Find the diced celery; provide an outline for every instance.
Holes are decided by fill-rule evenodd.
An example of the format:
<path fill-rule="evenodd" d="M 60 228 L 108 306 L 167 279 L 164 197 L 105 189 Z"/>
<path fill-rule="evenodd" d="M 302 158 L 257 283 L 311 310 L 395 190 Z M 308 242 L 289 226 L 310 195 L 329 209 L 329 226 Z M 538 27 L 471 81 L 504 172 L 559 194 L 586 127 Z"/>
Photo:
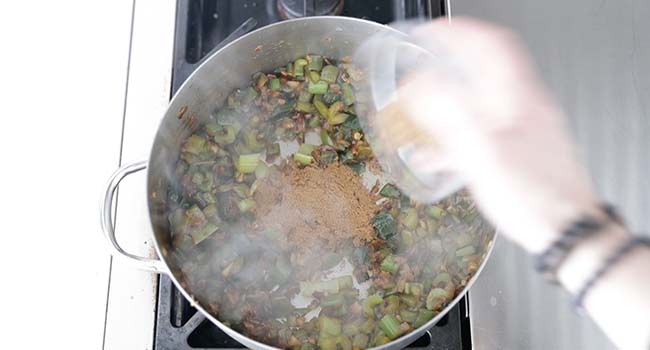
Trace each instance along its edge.
<path fill-rule="evenodd" d="M 341 321 L 338 319 L 325 316 L 321 315 L 319 318 L 319 325 L 321 336 L 337 336 L 341 334 Z"/>
<path fill-rule="evenodd" d="M 404 333 L 400 326 L 399 322 L 394 315 L 386 315 L 379 321 L 379 325 L 380 328 L 388 338 L 392 340 L 398 337 Z"/>
<path fill-rule="evenodd" d="M 239 172 L 244 173 L 253 173 L 259 164 L 260 161 L 259 154 L 255 153 L 253 154 L 244 154 L 240 155 L 237 164 L 237 168 Z"/>
<path fill-rule="evenodd" d="M 307 57 L 309 70 L 315 71 L 319 71 L 322 69 L 323 65 L 323 57 L 319 55 L 311 55 Z"/>
<path fill-rule="evenodd" d="M 308 165 L 314 161 L 314 158 L 311 156 L 306 155 L 301 153 L 296 153 L 293 155 L 293 159 L 297 162 L 302 165 Z"/>
<path fill-rule="evenodd" d="M 413 328 L 418 328 L 425 324 L 430 320 L 436 315 L 436 312 L 425 309 L 420 309 L 416 318 L 413 324 Z"/>
<path fill-rule="evenodd" d="M 239 209 L 243 214 L 243 212 L 247 212 L 254 208 L 256 204 L 254 200 L 250 198 L 246 198 L 239 201 L 238 204 Z"/>
<path fill-rule="evenodd" d="M 382 262 L 380 266 L 381 270 L 389 272 L 392 274 L 394 274 L 398 271 L 399 267 L 399 265 L 395 260 L 393 256 L 394 255 L 388 255 Z"/>
<path fill-rule="evenodd" d="M 338 76 L 338 67 L 331 65 L 326 65 L 328 66 L 323 67 L 321 71 L 321 80 L 325 81 L 329 83 L 335 83 Z"/>
<path fill-rule="evenodd" d="M 274 78 L 269 81 L 269 88 L 273 91 L 279 90 L 280 88 L 280 81 L 278 78 Z"/>
<path fill-rule="evenodd" d="M 312 94 L 324 94 L 327 92 L 328 86 L 327 82 L 321 80 L 315 83 L 314 83 L 310 81 L 308 87 L 308 92 Z"/>

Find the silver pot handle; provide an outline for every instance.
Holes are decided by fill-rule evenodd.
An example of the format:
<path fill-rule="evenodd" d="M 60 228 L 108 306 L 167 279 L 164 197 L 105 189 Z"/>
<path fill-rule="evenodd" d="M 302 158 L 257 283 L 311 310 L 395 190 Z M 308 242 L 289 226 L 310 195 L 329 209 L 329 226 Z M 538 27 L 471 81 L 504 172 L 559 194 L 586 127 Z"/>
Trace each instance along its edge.
<path fill-rule="evenodd" d="M 110 176 L 101 206 L 100 216 L 102 229 L 106 238 L 109 243 L 109 247 L 113 256 L 123 256 L 128 262 L 141 269 L 157 273 L 162 273 L 166 271 L 165 265 L 161 260 L 138 256 L 129 253 L 123 250 L 117 241 L 115 235 L 115 230 L 113 222 L 113 199 L 116 190 L 122 179 L 131 174 L 145 169 L 147 166 L 147 161 L 139 161 L 121 167 Z"/>

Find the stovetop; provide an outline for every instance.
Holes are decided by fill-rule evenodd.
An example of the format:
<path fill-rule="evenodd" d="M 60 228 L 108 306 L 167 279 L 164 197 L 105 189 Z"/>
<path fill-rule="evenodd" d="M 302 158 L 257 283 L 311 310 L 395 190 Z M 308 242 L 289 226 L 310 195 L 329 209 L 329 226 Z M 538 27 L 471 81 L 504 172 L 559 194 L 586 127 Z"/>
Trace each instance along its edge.
<path fill-rule="evenodd" d="M 333 14 L 361 18 L 383 23 L 389 23 L 397 20 L 420 17 L 433 18 L 445 15 L 447 0 L 260 0 L 178 0 L 177 5 L 172 85 L 174 93 L 204 58 L 227 43 L 246 33 L 262 26 L 296 16 Z M 245 348 L 223 332 L 193 308 L 167 276 L 162 275 L 159 282 L 154 350 L 241 349 Z M 467 303 L 464 297 L 439 323 L 406 348 L 414 350 L 449 349 L 471 349 L 470 325 L 466 310 Z"/>

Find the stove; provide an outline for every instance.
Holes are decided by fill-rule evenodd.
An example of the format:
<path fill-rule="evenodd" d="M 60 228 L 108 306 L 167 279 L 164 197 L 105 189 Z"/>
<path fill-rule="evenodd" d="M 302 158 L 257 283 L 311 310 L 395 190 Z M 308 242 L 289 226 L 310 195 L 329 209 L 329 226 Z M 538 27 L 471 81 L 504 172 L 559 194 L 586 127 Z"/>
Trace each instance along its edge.
<path fill-rule="evenodd" d="M 448 0 L 240 0 L 178 0 L 177 5 L 173 63 L 172 90 L 174 94 L 183 82 L 205 57 L 234 39 L 257 28 L 290 18 L 318 15 L 339 15 L 366 19 L 386 24 L 398 20 L 413 18 L 434 18 L 448 14 Z M 167 276 L 162 275 L 159 281 L 154 346 L 154 350 L 191 350 L 195 349 L 210 350 L 215 349 L 230 350 L 246 348 L 223 332 L 193 308 Z M 470 323 L 467 308 L 467 298 L 463 298 L 447 315 L 424 335 L 406 348 L 411 350 L 455 349 L 471 349 Z"/>

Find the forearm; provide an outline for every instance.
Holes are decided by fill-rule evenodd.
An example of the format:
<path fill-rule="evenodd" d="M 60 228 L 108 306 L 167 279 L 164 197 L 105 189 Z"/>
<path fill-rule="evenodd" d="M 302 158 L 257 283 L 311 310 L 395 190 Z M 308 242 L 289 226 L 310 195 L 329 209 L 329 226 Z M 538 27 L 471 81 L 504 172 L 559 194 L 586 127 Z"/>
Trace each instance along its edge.
<path fill-rule="evenodd" d="M 612 266 L 607 271 L 586 294 L 583 304 L 585 309 L 614 343 L 620 349 L 650 349 L 650 248 L 639 246 L 628 253 Z M 575 295 L 607 258 L 629 239 L 629 235 L 622 226 L 613 223 L 606 230 L 577 245 L 566 258 L 558 271 L 558 279 L 567 290 Z"/>

